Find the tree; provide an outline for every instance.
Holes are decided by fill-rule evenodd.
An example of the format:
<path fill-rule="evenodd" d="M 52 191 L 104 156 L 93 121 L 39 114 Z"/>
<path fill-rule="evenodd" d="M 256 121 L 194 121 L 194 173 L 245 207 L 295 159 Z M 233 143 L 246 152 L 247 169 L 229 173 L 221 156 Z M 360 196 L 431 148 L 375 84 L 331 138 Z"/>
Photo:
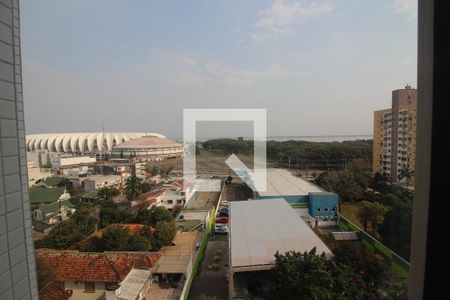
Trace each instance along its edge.
<path fill-rule="evenodd" d="M 160 170 L 160 174 L 162 177 L 167 179 L 172 171 L 174 170 L 175 166 L 172 164 L 171 164 L 167 166 L 163 166 Z"/>
<path fill-rule="evenodd" d="M 230 184 L 231 183 L 233 178 L 231 177 L 233 176 L 228 176 L 225 182 L 225 184 Z"/>
<path fill-rule="evenodd" d="M 118 189 L 111 187 L 103 187 L 105 188 L 101 188 L 98 193 L 98 197 L 102 198 L 106 200 L 112 200 L 112 199 L 120 194 L 120 192 Z"/>
<path fill-rule="evenodd" d="M 272 271 L 272 276 L 275 284 L 275 288 L 272 293 L 271 298 L 280 299 L 363 299 L 362 292 L 354 278 L 354 274 L 350 268 L 331 259 L 326 258 L 325 254 L 319 255 L 316 254 L 315 248 L 308 252 L 303 253 L 292 251 L 283 254 L 275 253 L 275 265 Z"/>
<path fill-rule="evenodd" d="M 367 201 L 361 201 L 359 210 L 358 211 L 357 215 L 358 219 L 363 226 L 364 231 L 367 231 L 367 229 L 369 222 L 372 217 L 373 210 L 372 209 L 372 203 Z"/>
<path fill-rule="evenodd" d="M 128 247 L 128 243 L 131 237 L 127 230 L 120 224 L 113 224 L 104 230 L 101 240 L 101 245 L 104 251 L 122 251 Z"/>
<path fill-rule="evenodd" d="M 160 241 L 164 245 L 170 245 L 176 234 L 176 226 L 175 221 L 171 221 L 169 222 L 165 221 L 161 221 L 156 224 L 154 235 L 154 238 Z"/>
<path fill-rule="evenodd" d="M 407 260 L 409 260 L 410 254 L 411 231 L 412 217 L 412 203 L 399 203 L 393 207 L 385 214 L 383 223 L 380 227 L 379 232 L 382 240 L 384 244 L 396 252 L 401 256 Z"/>
<path fill-rule="evenodd" d="M 363 225 L 365 232 L 369 224 L 371 225 L 374 234 L 375 236 L 378 228 L 378 224 L 381 223 L 386 212 L 386 208 L 381 204 L 377 202 L 370 202 L 365 200 L 361 201 L 357 216 L 359 220 Z"/>
<path fill-rule="evenodd" d="M 144 236 L 136 235 L 132 235 L 128 242 L 128 250 L 133 251 L 149 251 L 152 249 L 152 245 L 149 239 Z"/>
<path fill-rule="evenodd" d="M 108 225 L 116 223 L 122 223 L 125 219 L 125 214 L 116 203 L 110 200 L 104 200 L 106 201 L 102 201 L 99 215 L 100 221 L 99 223 L 101 228 L 107 227 Z"/>
<path fill-rule="evenodd" d="M 379 298 L 378 289 L 384 286 L 389 279 L 389 267 L 383 262 L 381 258 L 373 255 L 370 255 L 364 245 L 343 241 L 333 251 L 335 261 L 350 268 L 356 276 L 356 279 L 364 284 L 363 288 L 365 291 L 366 298 L 373 299 Z"/>
<path fill-rule="evenodd" d="M 135 198 L 141 194 L 141 179 L 135 176 L 131 176 L 127 178 L 125 182 L 125 193 L 130 201 L 134 200 Z"/>
<path fill-rule="evenodd" d="M 372 179 L 372 184 L 373 188 L 380 191 L 384 191 L 388 186 L 387 184 L 389 181 L 389 176 L 385 173 L 382 174 L 378 172 L 376 173 L 375 173 Z"/>
<path fill-rule="evenodd" d="M 134 220 L 135 223 L 137 223 L 153 227 L 155 227 L 157 223 L 163 221 L 170 222 L 175 219 L 174 218 L 171 212 L 169 211 L 165 208 L 160 206 L 156 207 L 154 206 L 149 209 L 142 207 L 139 209 Z"/>
<path fill-rule="evenodd" d="M 80 208 L 75 211 L 75 212 L 70 218 L 71 221 L 76 224 L 78 228 L 83 235 L 88 235 L 95 231 L 96 227 L 96 223 L 97 224 L 99 220 L 96 218 L 91 216 L 89 211 L 85 208 Z"/>
<path fill-rule="evenodd" d="M 410 168 L 403 168 L 405 169 L 401 169 L 399 174 L 398 177 L 399 180 L 406 179 L 406 188 L 409 189 L 409 187 L 411 180 L 414 175 L 414 171 L 409 169 Z"/>
<path fill-rule="evenodd" d="M 141 185 L 141 192 L 144 193 L 151 191 L 153 186 L 150 183 L 144 182 Z"/>
<path fill-rule="evenodd" d="M 47 236 L 37 242 L 36 245 L 37 248 L 41 247 L 57 249 L 68 249 L 69 247 L 83 239 L 83 235 L 76 224 L 69 220 L 67 220 L 55 225 L 49 232 Z"/>
<path fill-rule="evenodd" d="M 156 166 L 153 166 L 151 170 L 152 176 L 158 175 L 160 173 L 160 169 Z"/>
<path fill-rule="evenodd" d="M 377 237 L 378 227 L 382 222 L 386 213 L 387 209 L 384 205 L 378 202 L 374 202 L 372 205 L 372 215 L 370 219 L 371 226 L 375 237 Z"/>

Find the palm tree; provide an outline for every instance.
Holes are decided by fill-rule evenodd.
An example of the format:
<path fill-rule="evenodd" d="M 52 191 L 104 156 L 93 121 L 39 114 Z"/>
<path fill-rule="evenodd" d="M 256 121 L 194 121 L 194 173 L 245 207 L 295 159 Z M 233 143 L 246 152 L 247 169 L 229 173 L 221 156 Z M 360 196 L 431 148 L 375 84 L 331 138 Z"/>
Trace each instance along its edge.
<path fill-rule="evenodd" d="M 404 178 L 406 179 L 406 186 L 407 190 L 409 190 L 409 186 L 411 179 L 414 175 L 414 171 L 409 169 L 408 167 L 405 168 L 400 170 L 400 172 L 398 176 L 398 179 L 401 180 Z"/>
<path fill-rule="evenodd" d="M 131 176 L 127 178 L 125 182 L 125 193 L 130 201 L 134 200 L 135 198 L 141 194 L 141 179 L 135 176 Z"/>

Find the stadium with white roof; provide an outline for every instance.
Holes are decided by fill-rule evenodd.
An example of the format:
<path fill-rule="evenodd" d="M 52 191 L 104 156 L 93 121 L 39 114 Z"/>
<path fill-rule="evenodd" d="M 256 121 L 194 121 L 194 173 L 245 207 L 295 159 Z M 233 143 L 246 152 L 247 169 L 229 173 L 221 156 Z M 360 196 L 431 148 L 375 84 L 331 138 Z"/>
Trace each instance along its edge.
<path fill-rule="evenodd" d="M 106 152 L 111 152 L 115 146 L 133 139 L 139 138 L 144 136 L 148 136 L 161 138 L 165 138 L 165 136 L 157 133 L 133 132 L 96 132 L 92 133 L 56 133 L 40 134 L 26 135 L 26 146 L 28 151 L 46 150 L 50 152 L 78 154 L 94 154 Z"/>

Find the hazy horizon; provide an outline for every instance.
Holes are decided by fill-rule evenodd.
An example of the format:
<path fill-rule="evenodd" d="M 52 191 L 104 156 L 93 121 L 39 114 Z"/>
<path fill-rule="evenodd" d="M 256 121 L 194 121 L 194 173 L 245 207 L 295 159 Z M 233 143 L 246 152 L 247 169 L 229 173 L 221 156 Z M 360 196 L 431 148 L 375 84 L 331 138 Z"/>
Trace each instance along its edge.
<path fill-rule="evenodd" d="M 267 108 L 267 136 L 315 136 L 372 135 L 373 111 L 391 106 L 391 90 L 402 88 L 407 83 L 416 88 L 417 32 L 417 0 L 372 0 L 236 1 L 227 0 L 182 2 L 162 1 L 86 1 L 26 0 L 21 2 L 21 28 L 25 117 L 27 134 L 54 132 L 114 131 L 134 131 L 157 132 L 173 137 L 182 136 L 182 108 Z M 242 136 L 243 128 L 220 126 L 205 132 L 213 136 Z"/>

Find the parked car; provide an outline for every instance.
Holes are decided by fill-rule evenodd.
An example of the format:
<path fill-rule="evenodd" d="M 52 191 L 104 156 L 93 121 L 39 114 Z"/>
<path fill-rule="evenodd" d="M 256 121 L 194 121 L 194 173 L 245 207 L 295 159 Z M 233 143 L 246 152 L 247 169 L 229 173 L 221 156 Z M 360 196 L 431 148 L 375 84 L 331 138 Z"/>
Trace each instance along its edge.
<path fill-rule="evenodd" d="M 220 212 L 224 212 L 228 213 L 229 211 L 230 210 L 226 207 L 222 208 L 218 211 Z"/>
<path fill-rule="evenodd" d="M 222 211 L 216 216 L 219 217 L 228 217 L 229 216 L 228 212 L 222 212 Z"/>
<path fill-rule="evenodd" d="M 225 200 L 221 202 L 222 205 L 227 206 L 229 205 L 227 204 L 229 204 L 227 200 Z"/>
<path fill-rule="evenodd" d="M 220 223 L 224 224 L 228 223 L 229 219 L 229 217 L 225 216 L 221 217 L 216 218 L 216 223 Z"/>
<path fill-rule="evenodd" d="M 226 225 L 222 224 L 215 224 L 215 228 L 214 233 L 217 234 L 225 234 L 225 235 L 229 233 L 228 227 Z"/>

